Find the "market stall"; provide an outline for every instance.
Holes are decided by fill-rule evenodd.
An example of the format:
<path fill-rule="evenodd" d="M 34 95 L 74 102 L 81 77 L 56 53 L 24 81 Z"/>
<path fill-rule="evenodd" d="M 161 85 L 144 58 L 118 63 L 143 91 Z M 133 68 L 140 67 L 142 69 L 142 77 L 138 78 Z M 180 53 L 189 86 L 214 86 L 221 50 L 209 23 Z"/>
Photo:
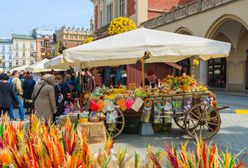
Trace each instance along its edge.
<path fill-rule="evenodd" d="M 68 66 L 73 66 L 73 63 L 67 62 L 66 59 L 64 59 L 63 55 L 60 55 L 44 63 L 44 67 L 48 69 L 67 69 L 70 67 Z"/>
<path fill-rule="evenodd" d="M 206 87 L 197 83 L 195 79 L 189 76 L 175 77 L 166 77 L 159 85 L 154 88 L 149 87 L 144 87 L 144 63 L 159 62 L 176 62 L 193 56 L 203 60 L 207 60 L 213 58 L 228 57 L 231 45 L 228 43 L 197 37 L 166 32 L 141 28 L 132 31 L 112 36 L 102 39 L 80 46 L 65 50 L 62 58 L 76 66 L 88 67 L 111 66 L 129 64 L 133 64 L 138 61 L 142 61 L 142 79 L 143 87 L 129 85 L 126 87 L 117 89 L 109 88 L 97 88 L 94 92 L 84 96 L 85 107 L 87 107 L 81 115 L 91 120 L 105 118 L 105 122 L 108 130 L 112 133 L 114 137 L 118 136 L 122 131 L 124 127 L 125 119 L 124 115 L 126 110 L 132 109 L 137 112 L 142 112 L 141 121 L 147 123 L 152 122 L 156 124 L 161 122 L 166 123 L 170 123 L 172 118 L 182 128 L 186 130 L 189 135 L 194 136 L 202 136 L 204 140 L 210 138 L 218 132 L 221 122 L 215 100 L 215 95 L 207 91 Z"/>
<path fill-rule="evenodd" d="M 199 37 L 192 36 L 160 31 L 142 28 L 140 28 L 135 30 L 112 36 L 108 37 L 86 44 L 65 50 L 63 53 L 65 60 L 79 66 L 81 65 L 87 67 L 109 66 L 129 64 L 134 64 L 138 61 L 143 57 L 145 52 L 150 52 L 151 56 L 146 62 L 177 62 L 184 59 L 194 56 L 199 56 L 203 60 L 207 60 L 211 58 L 216 58 L 225 57 L 229 55 L 230 47 L 231 47 L 230 43 L 222 42 Z"/>
<path fill-rule="evenodd" d="M 52 69 L 53 68 L 46 68 L 45 65 L 48 61 L 49 63 L 49 59 L 46 58 L 42 60 L 35 63 L 36 64 L 30 65 L 26 67 L 25 68 L 26 71 L 31 71 L 33 73 L 47 72 L 51 71 Z M 61 71 L 61 69 L 55 68 L 57 69 L 53 69 L 54 71 Z"/>
<path fill-rule="evenodd" d="M 31 65 L 24 65 L 22 66 L 13 68 L 9 71 L 13 71 L 11 72 L 16 71 L 23 71 L 28 67 Z"/>

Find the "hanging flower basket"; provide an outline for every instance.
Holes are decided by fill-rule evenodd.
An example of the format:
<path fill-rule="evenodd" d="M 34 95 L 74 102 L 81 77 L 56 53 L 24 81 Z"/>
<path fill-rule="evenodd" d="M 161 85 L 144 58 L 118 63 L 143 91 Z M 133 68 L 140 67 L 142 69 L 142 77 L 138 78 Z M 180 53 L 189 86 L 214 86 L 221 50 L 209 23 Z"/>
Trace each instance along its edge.
<path fill-rule="evenodd" d="M 137 27 L 133 20 L 129 19 L 131 18 L 123 17 L 119 17 L 114 19 L 113 20 L 110 24 L 109 28 L 108 29 L 108 34 L 111 35 L 123 33 L 129 31 L 136 29 L 137 29 Z"/>

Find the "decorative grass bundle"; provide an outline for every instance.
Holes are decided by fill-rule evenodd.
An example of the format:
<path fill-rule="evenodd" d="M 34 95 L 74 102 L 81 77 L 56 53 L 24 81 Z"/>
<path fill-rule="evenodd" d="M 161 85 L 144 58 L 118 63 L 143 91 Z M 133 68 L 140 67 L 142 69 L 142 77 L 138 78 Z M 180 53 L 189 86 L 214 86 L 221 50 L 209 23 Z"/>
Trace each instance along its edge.
<path fill-rule="evenodd" d="M 164 149 L 154 153 L 150 144 L 147 148 L 147 160 L 141 160 L 139 155 L 136 152 L 134 156 L 128 156 L 127 150 L 119 149 L 115 152 L 113 149 L 114 141 L 109 138 L 105 145 L 104 150 L 101 150 L 97 153 L 92 152 L 86 138 L 86 131 L 83 129 L 79 129 L 71 123 L 69 118 L 67 118 L 64 127 L 59 127 L 53 125 L 49 126 L 45 123 L 39 121 L 35 116 L 31 116 L 29 128 L 27 132 L 21 122 L 19 124 L 15 125 L 8 121 L 2 119 L 3 122 L 0 125 L 0 167 L 31 168 L 41 168 L 45 167 L 62 168 L 126 168 L 134 167 L 136 168 L 147 167 L 151 167 L 158 168 L 163 167 L 165 163 L 162 161 L 167 161 L 170 167 L 177 168 L 243 168 L 245 165 L 242 160 L 238 161 L 236 156 L 227 151 L 225 152 L 218 152 L 217 146 L 198 140 L 194 151 L 187 150 L 187 143 L 181 145 L 181 147 L 178 151 L 174 145 L 170 146 L 166 145 Z"/>
<path fill-rule="evenodd" d="M 195 151 L 187 151 L 187 143 L 182 144 L 180 149 L 176 151 L 174 146 L 170 147 L 167 145 L 165 145 L 165 153 L 164 153 L 166 157 L 169 161 L 171 167 L 176 168 L 182 167 L 183 168 L 245 168 L 245 163 L 243 163 L 242 158 L 239 162 L 238 159 L 238 155 L 232 155 L 229 151 L 223 152 L 222 151 L 220 156 L 219 154 L 217 146 L 218 145 L 211 145 L 213 144 L 208 145 L 207 143 L 200 140 L 198 140 L 195 146 Z"/>

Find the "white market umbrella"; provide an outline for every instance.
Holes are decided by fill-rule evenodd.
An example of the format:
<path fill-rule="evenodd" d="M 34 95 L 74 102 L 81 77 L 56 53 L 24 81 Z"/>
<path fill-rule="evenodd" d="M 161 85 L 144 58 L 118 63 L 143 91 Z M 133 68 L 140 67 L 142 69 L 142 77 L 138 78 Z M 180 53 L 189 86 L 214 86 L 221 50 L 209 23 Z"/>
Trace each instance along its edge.
<path fill-rule="evenodd" d="M 30 66 L 31 65 L 24 65 L 22 66 L 16 67 L 11 69 L 10 71 L 14 72 L 12 71 L 19 71 L 17 72 L 25 70 L 26 68 Z"/>
<path fill-rule="evenodd" d="M 37 62 L 36 63 L 25 68 L 26 71 L 30 71 L 34 73 L 46 72 L 51 71 L 51 69 L 45 68 L 44 64 L 50 60 L 46 58 L 42 60 Z"/>
<path fill-rule="evenodd" d="M 85 67 L 110 66 L 120 65 L 127 64 L 134 64 L 144 56 L 144 52 L 150 52 L 150 58 L 145 62 L 177 62 L 186 58 L 193 56 L 199 56 L 201 59 L 206 60 L 213 58 L 227 57 L 229 55 L 231 44 L 229 43 L 193 36 L 155 30 L 143 28 L 140 28 L 135 30 L 112 36 L 101 39 L 93 42 L 68 49 L 63 52 L 63 56 L 65 60 L 75 65 L 80 66 L 80 64 Z"/>
<path fill-rule="evenodd" d="M 44 64 L 45 68 L 56 69 L 67 69 L 70 67 L 68 66 L 73 66 L 73 63 L 67 62 L 65 58 L 64 59 L 63 55 L 58 55 L 60 56 L 57 56 L 54 58 L 50 60 Z"/>

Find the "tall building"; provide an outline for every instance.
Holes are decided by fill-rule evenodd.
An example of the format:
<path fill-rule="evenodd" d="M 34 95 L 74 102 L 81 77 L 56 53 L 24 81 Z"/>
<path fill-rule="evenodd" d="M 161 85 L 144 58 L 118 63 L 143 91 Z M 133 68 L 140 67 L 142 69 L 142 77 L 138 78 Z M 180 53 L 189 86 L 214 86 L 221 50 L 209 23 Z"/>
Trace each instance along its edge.
<path fill-rule="evenodd" d="M 87 36 L 92 36 L 92 31 L 90 30 L 86 30 L 77 28 L 77 29 L 73 27 L 67 27 L 63 26 L 55 32 L 56 37 L 56 41 L 59 45 L 60 50 L 66 49 L 67 48 L 71 48 L 82 44 L 85 38 L 89 37 Z"/>
<path fill-rule="evenodd" d="M 53 41 L 53 36 L 54 32 L 53 31 L 41 30 L 40 30 L 37 28 L 32 30 L 32 35 L 36 40 L 36 60 L 38 61 L 45 58 L 52 58 L 53 55 L 52 54 L 50 47 L 50 43 L 54 42 Z"/>
<path fill-rule="evenodd" d="M 191 35 L 213 39 L 231 43 L 232 47 L 228 58 L 212 59 L 208 61 L 201 61 L 197 71 L 196 76 L 202 83 L 208 84 L 209 87 L 214 88 L 218 88 L 230 90 L 237 90 L 241 91 L 248 90 L 248 16 L 247 14 L 248 4 L 246 0 L 198 0 L 183 6 L 177 8 L 170 12 L 165 13 L 157 17 L 144 22 L 142 26 L 149 28 L 165 31 L 174 32 L 184 34 Z M 186 68 L 191 66 L 191 61 L 184 61 L 185 70 Z"/>
<path fill-rule="evenodd" d="M 32 64 L 35 63 L 36 59 L 36 41 L 34 37 L 30 35 L 24 35 L 16 34 L 12 34 L 13 46 L 13 61 L 12 66 L 16 67 L 28 64 Z"/>
<path fill-rule="evenodd" d="M 120 16 L 129 17 L 139 26 L 142 22 L 160 15 L 169 11 L 177 6 L 179 6 L 192 1 L 194 0 L 92 0 L 90 1 L 94 3 L 94 31 L 97 36 L 107 36 L 107 29 L 112 19 Z"/>
<path fill-rule="evenodd" d="M 12 63 L 13 59 L 12 54 L 13 53 L 12 46 L 12 40 L 10 39 L 0 39 L 0 67 L 7 68 L 12 68 Z"/>

